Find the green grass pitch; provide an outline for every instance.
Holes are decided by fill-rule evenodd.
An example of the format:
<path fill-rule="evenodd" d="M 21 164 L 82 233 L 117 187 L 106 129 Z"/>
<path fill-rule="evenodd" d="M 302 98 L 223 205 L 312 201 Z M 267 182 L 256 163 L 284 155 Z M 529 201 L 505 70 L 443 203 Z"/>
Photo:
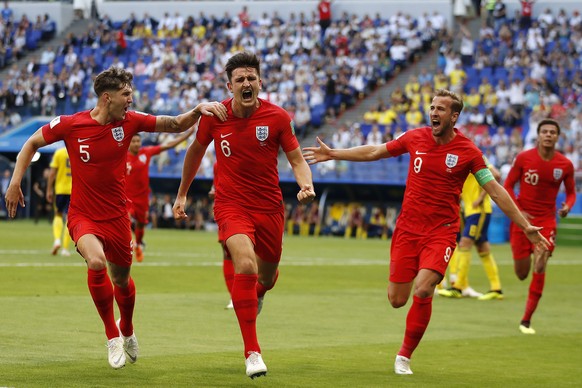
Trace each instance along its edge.
<path fill-rule="evenodd" d="M 431 323 L 412 359 L 413 376 L 397 376 L 392 372 L 394 357 L 401 344 L 408 305 L 395 311 L 386 299 L 389 241 L 286 236 L 279 283 L 267 296 L 257 327 L 264 358 L 269 369 L 267 377 L 252 381 L 245 375 L 241 336 L 233 311 L 224 308 L 229 300 L 221 273 L 221 252 L 214 233 L 171 230 L 147 230 L 145 262 L 133 265 L 132 273 L 138 289 L 134 324 L 141 351 L 138 362 L 116 371 L 109 367 L 103 327 L 87 291 L 85 264 L 76 252 L 71 257 L 51 256 L 52 234 L 48 222 L 0 221 L 0 387 L 328 387 L 582 387 L 582 257 L 578 246 L 559 246 L 549 264 L 545 292 L 532 322 L 538 334 L 525 337 L 517 328 L 524 309 L 529 281 L 521 282 L 514 277 L 508 244 L 492 247 L 499 266 L 505 297 L 504 301 L 451 300 L 435 297 Z M 487 281 L 475 252 L 470 275 L 471 286 L 480 291 L 487 291 Z"/>

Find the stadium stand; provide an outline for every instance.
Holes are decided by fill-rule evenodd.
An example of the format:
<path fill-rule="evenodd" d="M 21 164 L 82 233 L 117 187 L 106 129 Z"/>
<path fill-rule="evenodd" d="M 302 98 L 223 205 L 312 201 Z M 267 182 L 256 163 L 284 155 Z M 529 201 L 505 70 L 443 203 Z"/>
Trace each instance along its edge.
<path fill-rule="evenodd" d="M 503 171 L 518 151 L 532 145 L 535 138 L 532 130 L 543 117 L 559 119 L 564 133 L 559 146 L 579 170 L 582 147 L 582 118 L 579 107 L 582 100 L 582 23 L 579 13 L 547 10 L 526 27 L 519 18 L 508 15 L 503 19 L 480 25 L 477 19 L 470 23 L 478 28 L 448 30 L 439 13 L 414 17 L 398 12 L 386 18 L 338 15 L 324 35 L 319 34 L 317 22 L 305 15 L 282 18 L 275 13 L 266 13 L 243 28 L 235 16 L 169 14 L 157 20 L 145 14 L 141 19 L 134 14 L 124 20 L 114 20 L 105 15 L 101 20 L 93 20 L 83 33 L 68 35 L 59 41 L 51 40 L 56 30 L 56 23 L 42 18 L 33 23 L 25 19 L 5 24 L 9 45 L 0 46 L 0 66 L 10 66 L 10 71 L 0 90 L 0 135 L 43 111 L 46 115 L 67 114 L 92 106 L 91 78 L 110 64 L 133 69 L 135 77 L 135 109 L 159 114 L 180 112 L 200 99 L 221 99 L 227 96 L 221 74 L 224 62 L 234 50 L 256 49 L 263 58 L 264 92 L 262 96 L 286 108 L 294 116 L 306 105 L 310 116 L 301 137 L 310 142 L 320 126 L 335 122 L 338 134 L 328 134 L 333 146 L 351 146 L 364 143 L 373 127 L 378 127 L 381 141 L 386 141 L 411 128 L 425 123 L 428 104 L 434 88 L 450 87 L 462 94 L 469 108 L 462 114 L 462 128 Z M 385 185 L 403 185 L 409 168 L 406 156 L 360 165 L 342 162 L 320 164 L 314 170 L 314 180 L 319 182 L 374 183 Z M 353 122 L 342 122 L 345 112 L 370 97 L 378 87 L 393 81 L 434 46 L 438 46 L 438 55 L 433 68 L 418 70 L 402 87 L 395 85 L 393 92 L 369 112 Z M 179 177 L 184 152 L 171 153 L 157 163 L 152 163 L 152 176 Z M 19 54 L 30 59 L 26 66 L 14 67 L 13 61 Z M 199 175 L 211 178 L 212 156 Z M 144 143 L 158 143 L 158 137 L 145 137 Z M 45 43 L 39 56 L 34 50 L 48 40 L 50 48 Z M 287 178 L 288 169 L 281 168 L 282 181 Z"/>

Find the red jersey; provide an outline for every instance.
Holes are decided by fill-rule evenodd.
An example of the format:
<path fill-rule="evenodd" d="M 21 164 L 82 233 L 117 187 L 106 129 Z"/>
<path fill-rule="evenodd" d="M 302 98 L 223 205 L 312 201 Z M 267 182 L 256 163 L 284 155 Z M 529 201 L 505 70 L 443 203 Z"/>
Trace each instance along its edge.
<path fill-rule="evenodd" d="M 215 206 L 219 207 L 228 204 L 236 204 L 254 212 L 269 213 L 281 211 L 282 195 L 279 185 L 278 162 L 278 154 L 280 146 L 286 154 L 300 146 L 294 134 L 293 122 L 285 110 L 260 98 L 260 107 L 248 118 L 236 118 L 232 112 L 232 98 L 221 102 L 226 106 L 228 114 L 227 121 L 223 122 L 214 117 L 202 116 L 196 136 L 197 141 L 206 147 L 214 139 L 216 154 L 216 168 L 214 182 L 216 191 Z"/>
<path fill-rule="evenodd" d="M 432 135 L 432 130 L 429 126 L 409 130 L 396 139 L 386 143 L 387 150 L 393 156 L 410 153 L 410 161 L 403 202 L 396 226 L 414 234 L 430 234 L 436 229 L 445 225 L 450 225 L 454 231 L 459 231 L 459 200 L 463 185 L 469 173 L 474 173 L 487 168 L 482 153 L 473 142 L 455 129 L 456 136 L 452 141 L 444 145 L 437 144 Z"/>
<path fill-rule="evenodd" d="M 72 189 L 69 215 L 78 213 L 97 221 L 113 219 L 127 214 L 125 185 L 126 165 L 127 152 L 133 135 L 140 131 L 155 131 L 155 116 L 137 112 L 128 111 L 124 120 L 102 125 L 95 121 L 88 110 L 68 116 L 58 116 L 42 127 L 42 135 L 47 143 L 52 143 L 60 140 L 64 140 L 70 159 L 72 178 Z"/>
<path fill-rule="evenodd" d="M 519 194 L 516 201 L 520 209 L 537 218 L 556 219 L 556 199 L 560 186 L 563 181 L 566 189 L 566 202 L 571 209 L 576 200 L 576 195 L 573 163 L 561 153 L 556 152 L 554 156 L 550 161 L 546 161 L 541 158 L 536 148 L 519 153 L 516 157 L 504 184 L 511 196 L 515 199 L 514 185 L 519 181 Z"/>
<path fill-rule="evenodd" d="M 532 15 L 533 7 L 533 3 L 529 1 L 520 1 L 521 3 L 522 8 L 521 15 L 527 17 L 531 17 Z"/>
<path fill-rule="evenodd" d="M 129 199 L 135 202 L 148 202 L 150 190 L 149 183 L 149 167 L 152 156 L 157 155 L 161 153 L 161 146 L 149 146 L 140 148 L 137 155 L 134 155 L 129 152 L 127 153 L 126 172 L 126 194 Z"/>
<path fill-rule="evenodd" d="M 330 1 L 321 1 L 318 5 L 319 17 L 319 21 L 323 20 L 328 21 L 326 20 L 331 20 L 331 5 Z"/>

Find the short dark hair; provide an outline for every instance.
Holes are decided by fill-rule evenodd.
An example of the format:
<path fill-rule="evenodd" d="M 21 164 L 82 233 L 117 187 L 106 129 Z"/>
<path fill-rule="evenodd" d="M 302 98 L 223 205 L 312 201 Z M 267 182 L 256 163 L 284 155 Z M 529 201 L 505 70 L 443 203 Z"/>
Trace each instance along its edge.
<path fill-rule="evenodd" d="M 100 97 L 104 92 L 109 91 L 116 91 L 120 90 L 126 86 L 132 86 L 133 74 L 121 68 L 113 66 L 103 71 L 96 76 L 93 87 L 97 97 Z"/>
<path fill-rule="evenodd" d="M 559 136 L 561 131 L 561 130 L 559 125 L 557 121 L 552 119 L 547 118 L 540 121 L 537 127 L 537 134 L 539 134 L 542 126 L 545 125 L 552 125 L 556 127 Z"/>
<path fill-rule="evenodd" d="M 434 97 L 448 97 L 452 99 L 453 103 L 451 104 L 451 108 L 453 112 L 460 113 L 463 109 L 464 105 L 462 99 L 455 93 L 446 89 L 438 89 L 435 93 Z"/>
<path fill-rule="evenodd" d="M 232 56 L 227 62 L 225 69 L 229 83 L 231 81 L 232 73 L 235 69 L 240 68 L 254 68 L 257 72 L 260 78 L 260 61 L 258 57 L 254 54 L 250 52 L 240 52 Z"/>

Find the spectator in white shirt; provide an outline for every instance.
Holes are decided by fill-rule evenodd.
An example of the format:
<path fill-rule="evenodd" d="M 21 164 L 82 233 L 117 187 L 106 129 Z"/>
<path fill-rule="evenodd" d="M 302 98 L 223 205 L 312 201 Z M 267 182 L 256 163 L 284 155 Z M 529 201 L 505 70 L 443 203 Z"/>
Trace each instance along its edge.
<path fill-rule="evenodd" d="M 64 62 L 65 66 L 69 68 L 69 69 L 73 67 L 73 65 L 77 63 L 78 56 L 75 52 L 73 47 L 71 46 L 70 46 L 64 58 Z"/>
<path fill-rule="evenodd" d="M 52 46 L 47 46 L 42 52 L 41 54 L 40 61 L 39 61 L 41 65 L 47 65 L 54 62 L 56 55 L 54 50 Z"/>
<path fill-rule="evenodd" d="M 373 124 L 370 131 L 366 137 L 366 144 L 369 145 L 379 145 L 383 143 L 383 135 L 378 125 L 377 124 Z"/>
<path fill-rule="evenodd" d="M 555 19 L 550 8 L 546 8 L 538 17 L 538 21 L 542 26 L 546 28 L 552 25 L 553 24 Z"/>
<path fill-rule="evenodd" d="M 475 108 L 472 108 L 469 115 L 468 122 L 472 124 L 479 125 L 483 124 L 484 120 L 484 116 L 483 113 L 481 113 L 477 107 L 473 107 Z"/>
<path fill-rule="evenodd" d="M 300 103 L 295 113 L 294 120 L 297 137 L 300 139 L 304 139 L 308 131 L 308 127 L 311 121 L 311 113 L 309 107 L 306 103 Z"/>
<path fill-rule="evenodd" d="M 401 67 L 405 67 L 407 63 L 409 50 L 402 40 L 396 39 L 393 44 L 390 48 L 389 51 L 391 59 L 394 61 L 395 65 Z"/>

